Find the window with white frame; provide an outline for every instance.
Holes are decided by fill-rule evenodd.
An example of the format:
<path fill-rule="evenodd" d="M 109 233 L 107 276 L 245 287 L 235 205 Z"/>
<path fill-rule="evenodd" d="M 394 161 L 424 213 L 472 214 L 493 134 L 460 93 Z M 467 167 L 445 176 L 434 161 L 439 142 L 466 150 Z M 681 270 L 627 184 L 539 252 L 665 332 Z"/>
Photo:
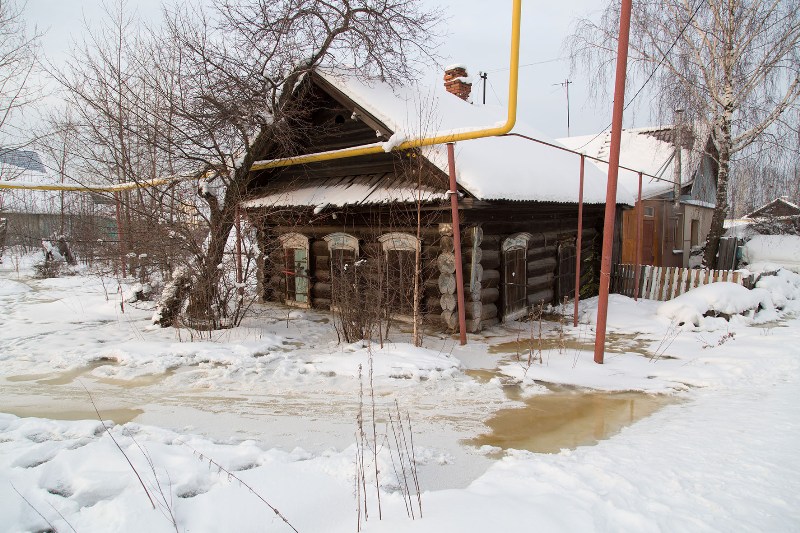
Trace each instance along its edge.
<path fill-rule="evenodd" d="M 285 298 L 287 303 L 305 305 L 309 304 L 309 238 L 299 233 L 288 233 L 279 237 L 284 253 L 283 275 L 285 283 Z"/>
<path fill-rule="evenodd" d="M 414 282 L 416 271 L 416 255 L 420 247 L 420 242 L 414 235 L 397 232 L 393 232 L 382 235 L 378 239 L 382 246 L 385 256 L 386 294 L 388 308 L 392 314 L 407 315 L 413 314 L 414 304 Z"/>

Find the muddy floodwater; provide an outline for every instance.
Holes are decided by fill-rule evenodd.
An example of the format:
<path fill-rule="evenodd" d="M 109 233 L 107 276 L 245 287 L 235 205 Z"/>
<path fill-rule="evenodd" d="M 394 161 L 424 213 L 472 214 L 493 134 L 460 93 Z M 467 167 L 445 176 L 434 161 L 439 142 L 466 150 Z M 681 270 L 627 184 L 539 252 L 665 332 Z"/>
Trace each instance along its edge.
<path fill-rule="evenodd" d="M 513 448 L 542 453 L 556 453 L 563 449 L 573 449 L 580 446 L 595 444 L 618 433 L 624 428 L 677 400 L 668 396 L 630 392 L 610 393 L 594 392 L 554 387 L 551 392 L 524 399 L 524 407 L 498 410 L 486 423 L 491 431 L 464 442 L 477 446 L 488 445 L 505 449 Z"/>

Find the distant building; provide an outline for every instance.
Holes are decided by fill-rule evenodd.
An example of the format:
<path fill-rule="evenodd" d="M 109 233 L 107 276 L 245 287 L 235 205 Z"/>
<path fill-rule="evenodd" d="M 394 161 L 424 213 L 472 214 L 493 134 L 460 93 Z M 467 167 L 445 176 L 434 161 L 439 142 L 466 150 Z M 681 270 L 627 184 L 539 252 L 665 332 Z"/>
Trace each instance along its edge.
<path fill-rule="evenodd" d="M 642 234 L 642 264 L 681 267 L 693 266 L 690 260 L 691 252 L 704 244 L 709 230 L 716 201 L 716 178 L 717 168 L 714 145 L 704 128 L 683 126 L 682 131 L 679 200 L 677 207 L 674 202 L 677 155 L 674 125 L 621 130 L 620 165 L 635 169 L 659 178 L 643 177 L 642 188 L 643 229 Z M 557 139 L 569 148 L 608 161 L 610 148 L 610 131 L 598 134 Z M 636 263 L 637 219 L 636 208 L 622 213 L 622 246 L 621 263 Z M 619 185 L 630 191 L 638 190 L 638 173 L 619 169 Z M 605 163 L 592 162 L 606 174 L 609 166 Z"/>
<path fill-rule="evenodd" d="M 40 247 L 42 240 L 57 235 L 73 236 L 80 234 L 84 236 L 108 236 L 115 232 L 115 224 L 112 218 L 99 213 L 91 197 L 83 193 L 40 190 L 0 189 L 0 218 L 4 219 L 6 231 L 5 246 L 18 245 L 34 248 Z M 54 184 L 59 182 L 46 168 L 39 153 L 35 151 L 0 147 L 0 180 L 36 184 Z"/>
<path fill-rule="evenodd" d="M 745 215 L 744 219 L 756 220 L 766 218 L 784 217 L 800 215 L 800 206 L 790 201 L 787 196 L 782 196 L 766 204 Z"/>

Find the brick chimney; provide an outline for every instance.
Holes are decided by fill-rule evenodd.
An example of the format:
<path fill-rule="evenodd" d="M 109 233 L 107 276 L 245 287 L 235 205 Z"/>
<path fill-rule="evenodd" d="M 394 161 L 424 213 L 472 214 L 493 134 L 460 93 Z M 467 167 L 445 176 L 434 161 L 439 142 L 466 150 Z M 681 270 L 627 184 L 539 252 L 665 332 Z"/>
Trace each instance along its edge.
<path fill-rule="evenodd" d="M 457 64 L 446 67 L 444 75 L 444 85 L 446 90 L 464 100 L 467 101 L 470 95 L 472 84 L 464 65 Z"/>

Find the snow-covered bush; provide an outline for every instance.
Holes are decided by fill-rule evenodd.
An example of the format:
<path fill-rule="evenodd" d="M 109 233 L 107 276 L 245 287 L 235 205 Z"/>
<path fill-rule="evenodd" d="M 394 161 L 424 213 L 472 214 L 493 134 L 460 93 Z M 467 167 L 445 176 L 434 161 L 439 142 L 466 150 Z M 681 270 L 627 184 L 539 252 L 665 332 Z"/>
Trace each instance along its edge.
<path fill-rule="evenodd" d="M 656 313 L 675 322 L 679 325 L 688 324 L 699 326 L 704 316 L 718 316 L 729 317 L 733 315 L 749 313 L 753 316 L 759 309 L 774 309 L 773 298 L 768 290 L 761 288 L 757 288 L 750 290 L 738 284 L 729 282 L 717 282 L 696 288 L 660 305 Z"/>

